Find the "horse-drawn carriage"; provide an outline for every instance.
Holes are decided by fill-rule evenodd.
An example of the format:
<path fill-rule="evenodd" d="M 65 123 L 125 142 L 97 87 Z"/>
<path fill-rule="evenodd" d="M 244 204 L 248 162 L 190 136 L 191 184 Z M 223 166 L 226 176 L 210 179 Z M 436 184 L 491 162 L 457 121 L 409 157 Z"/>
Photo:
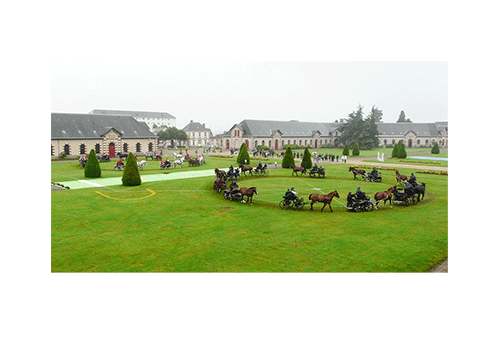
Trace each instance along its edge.
<path fill-rule="evenodd" d="M 256 176 L 268 176 L 269 174 L 269 172 L 267 168 L 267 164 L 262 165 L 264 166 L 256 166 L 258 167 L 254 168 L 254 172 Z"/>
<path fill-rule="evenodd" d="M 358 212 L 365 211 L 370 212 L 374 210 L 374 205 L 372 201 L 371 197 L 364 196 L 364 192 L 362 197 L 359 196 L 357 192 L 356 194 L 349 193 L 347 197 L 347 202 L 346 209 L 349 211 L 354 212 Z"/>
<path fill-rule="evenodd" d="M 101 155 L 97 155 L 98 160 L 101 162 L 109 162 L 111 161 L 109 155 L 105 153 L 106 154 Z"/>
<path fill-rule="evenodd" d="M 309 172 L 309 176 L 312 177 L 316 177 L 316 173 L 318 176 L 318 177 L 323 178 L 326 176 L 325 171 L 323 167 L 318 167 L 316 164 Z"/>
<path fill-rule="evenodd" d="M 257 195 L 258 191 L 256 187 L 247 188 L 245 187 L 240 187 L 242 188 L 237 188 L 229 190 L 225 190 L 224 193 L 224 198 L 231 201 L 234 200 L 241 201 L 242 203 L 246 203 L 250 202 L 251 205 L 253 205 L 253 194 Z M 242 198 L 247 197 L 246 201 Z"/>
<path fill-rule="evenodd" d="M 308 205 L 309 203 L 303 201 L 303 198 L 299 198 L 295 193 L 289 190 L 287 190 L 287 191 L 283 197 L 283 198 L 279 203 L 279 207 L 282 209 L 294 208 L 299 209 L 303 209 L 305 205 Z"/>
<path fill-rule="evenodd" d="M 365 181 L 370 182 L 381 182 L 382 180 L 382 173 L 377 171 L 378 172 L 374 173 L 366 174 L 365 179 Z"/>
<path fill-rule="evenodd" d="M 393 198 L 392 202 L 395 204 L 405 205 L 406 206 L 416 204 L 417 200 L 414 189 L 411 185 L 407 183 L 404 187 L 397 187 L 393 192 Z"/>
<path fill-rule="evenodd" d="M 170 161 L 166 160 L 163 162 L 162 160 L 160 164 L 160 169 L 163 170 L 169 169 L 172 168 L 172 163 Z"/>
<path fill-rule="evenodd" d="M 227 175 L 228 179 L 237 180 L 240 178 L 240 173 L 239 168 L 230 168 L 227 173 Z"/>
<path fill-rule="evenodd" d="M 200 166 L 201 164 L 199 158 L 197 158 L 189 157 L 188 166 L 192 167 L 196 166 Z"/>

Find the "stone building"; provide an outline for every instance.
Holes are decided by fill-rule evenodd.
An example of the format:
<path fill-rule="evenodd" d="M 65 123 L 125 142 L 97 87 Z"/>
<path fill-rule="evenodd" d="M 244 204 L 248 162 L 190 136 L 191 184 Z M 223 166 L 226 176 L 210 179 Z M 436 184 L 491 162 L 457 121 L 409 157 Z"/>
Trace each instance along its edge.
<path fill-rule="evenodd" d="M 379 133 L 379 138 L 380 146 L 394 145 L 394 144 L 402 140 L 406 148 L 419 147 L 430 147 L 437 143 L 441 147 L 448 147 L 448 122 L 422 123 L 396 122 L 398 123 L 378 123 L 377 126 Z"/>
<path fill-rule="evenodd" d="M 165 112 L 134 111 L 114 110 L 109 110 L 95 109 L 90 112 L 90 114 L 104 115 L 117 116 L 131 116 L 138 121 L 146 124 L 151 131 L 155 127 L 176 127 L 176 118 L 170 114 Z"/>
<path fill-rule="evenodd" d="M 81 114 L 51 113 L 51 155 L 56 158 L 63 152 L 71 156 L 75 156 L 87 154 L 94 148 L 97 154 L 102 154 L 106 153 L 113 157 L 119 152 L 123 153 L 134 152 L 132 153 L 154 152 L 158 152 L 157 142 L 157 138 L 144 123 L 139 122 L 130 116 Z"/>
<path fill-rule="evenodd" d="M 228 131 L 223 134 L 220 138 L 222 147 L 226 149 L 238 149 L 244 142 L 249 150 L 254 150 L 259 146 L 265 146 L 275 150 L 283 150 L 288 145 L 294 145 L 305 146 L 309 145 L 313 148 L 319 148 L 324 145 L 330 144 L 335 145 L 341 133 L 337 129 L 338 123 L 327 123 L 309 122 L 287 121 L 249 120 L 245 120 L 236 124 Z"/>
<path fill-rule="evenodd" d="M 213 146 L 212 135 L 212 131 L 204 126 L 206 125 L 198 122 L 194 122 L 192 120 L 182 129 L 187 133 L 188 139 L 187 146 L 191 146 L 206 147 Z"/>
<path fill-rule="evenodd" d="M 244 120 L 217 138 L 217 144 L 226 149 L 238 149 L 244 142 L 249 150 L 254 150 L 260 145 L 269 147 L 271 149 L 282 150 L 288 145 L 309 146 L 313 148 L 319 148 L 325 145 L 338 146 L 341 133 L 338 128 L 342 124 L 335 122 L 330 123 L 287 121 Z M 377 123 L 379 135 L 380 146 L 392 145 L 402 140 L 406 147 L 431 147 L 437 142 L 440 147 L 448 147 L 448 122 L 422 123 L 415 123 L 404 122 L 400 123 Z"/>

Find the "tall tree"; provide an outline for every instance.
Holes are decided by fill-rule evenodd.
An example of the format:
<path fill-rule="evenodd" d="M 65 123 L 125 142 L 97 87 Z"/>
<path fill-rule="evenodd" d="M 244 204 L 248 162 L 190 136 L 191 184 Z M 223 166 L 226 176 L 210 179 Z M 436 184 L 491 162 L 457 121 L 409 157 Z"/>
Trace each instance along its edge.
<path fill-rule="evenodd" d="M 164 141 L 169 140 L 171 141 L 171 145 L 173 148 L 174 144 L 174 140 L 181 141 L 187 141 L 188 137 L 185 131 L 178 129 L 174 127 L 169 127 L 163 131 L 159 132 L 158 135 L 159 139 Z"/>
<path fill-rule="evenodd" d="M 308 148 L 306 147 L 304 151 L 302 162 L 301 161 L 301 166 L 308 169 L 312 168 L 312 161 L 310 152 Z"/>
<path fill-rule="evenodd" d="M 346 145 L 353 145 L 356 141 L 361 149 L 370 149 L 378 146 L 379 141 L 378 136 L 378 132 L 376 122 L 380 121 L 382 117 L 382 112 L 373 106 L 372 111 L 365 119 L 363 115 L 363 108 L 360 104 L 357 110 L 349 114 L 348 118 L 341 122 L 339 129 L 341 133 L 340 142 Z"/>
<path fill-rule="evenodd" d="M 404 110 L 402 110 L 397 121 L 398 122 L 411 122 L 409 123 L 413 122 L 408 118 L 407 120 Z"/>

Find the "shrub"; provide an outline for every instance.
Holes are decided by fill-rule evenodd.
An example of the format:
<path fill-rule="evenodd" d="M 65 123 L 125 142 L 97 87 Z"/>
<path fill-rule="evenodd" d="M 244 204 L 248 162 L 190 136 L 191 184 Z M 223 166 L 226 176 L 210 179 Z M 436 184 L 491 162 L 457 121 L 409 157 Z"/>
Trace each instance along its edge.
<path fill-rule="evenodd" d="M 352 155 L 355 156 L 359 156 L 360 152 L 358 143 L 356 142 L 354 145 L 352 152 Z"/>
<path fill-rule="evenodd" d="M 311 155 L 308 149 L 309 148 L 305 148 L 302 161 L 301 164 L 301 166 L 307 169 L 313 168 L 312 167 L 312 162 Z"/>
<path fill-rule="evenodd" d="M 294 156 L 293 158 L 293 153 L 290 147 L 287 147 L 285 154 L 282 160 L 282 167 L 284 168 L 288 168 L 292 165 L 295 165 Z"/>
<path fill-rule="evenodd" d="M 407 157 L 407 155 L 404 145 L 405 144 L 401 142 L 399 148 L 397 155 L 397 158 L 399 158 L 403 159 Z"/>
<path fill-rule="evenodd" d="M 431 153 L 434 154 L 439 154 L 440 152 L 439 148 L 438 143 L 435 143 L 433 147 L 432 148 Z"/>
<path fill-rule="evenodd" d="M 122 184 L 125 186 L 136 186 L 141 184 L 141 180 L 139 172 L 139 169 L 137 165 L 137 161 L 134 155 L 133 155 L 131 151 L 128 155 L 123 173 L 122 180 Z"/>
<path fill-rule="evenodd" d="M 242 145 L 240 147 L 237 159 L 237 163 L 240 164 L 247 164 L 250 162 L 250 158 L 247 147 L 245 143 L 242 143 Z"/>
<path fill-rule="evenodd" d="M 398 157 L 399 143 L 396 143 L 394 146 L 393 150 L 392 151 L 391 157 L 393 158 L 397 158 Z"/>
<path fill-rule="evenodd" d="M 347 143 L 344 147 L 342 154 L 343 155 L 349 156 L 349 147 Z"/>
<path fill-rule="evenodd" d="M 87 162 L 84 169 L 84 174 L 86 178 L 96 178 L 101 177 L 101 170 L 99 160 L 98 160 L 94 149 L 92 149 L 88 155 L 87 158 Z"/>

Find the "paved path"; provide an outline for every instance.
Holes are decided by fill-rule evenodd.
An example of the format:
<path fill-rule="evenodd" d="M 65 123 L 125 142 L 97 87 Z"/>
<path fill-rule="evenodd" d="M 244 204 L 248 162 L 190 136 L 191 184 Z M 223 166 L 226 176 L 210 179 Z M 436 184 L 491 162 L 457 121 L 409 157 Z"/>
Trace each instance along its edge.
<path fill-rule="evenodd" d="M 214 175 L 213 168 L 208 170 L 199 170 L 187 171 L 171 172 L 158 174 L 142 175 L 141 178 L 142 183 L 151 182 L 171 180 L 212 176 Z M 113 186 L 122 184 L 121 178 L 121 177 L 99 178 L 95 178 L 87 180 L 83 179 L 71 181 L 58 182 L 63 185 L 70 187 L 70 189 L 96 188 Z"/>

